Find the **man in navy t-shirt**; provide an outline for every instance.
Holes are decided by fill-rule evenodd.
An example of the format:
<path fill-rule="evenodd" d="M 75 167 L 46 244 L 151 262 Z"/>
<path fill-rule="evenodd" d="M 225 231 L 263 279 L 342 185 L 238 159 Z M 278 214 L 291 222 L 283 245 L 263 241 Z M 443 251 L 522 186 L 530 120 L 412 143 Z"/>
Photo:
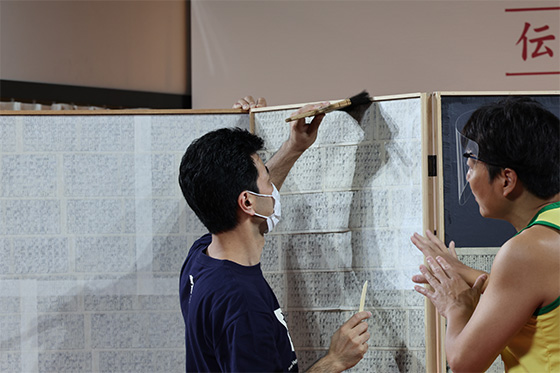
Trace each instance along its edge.
<path fill-rule="evenodd" d="M 263 147 L 263 139 L 237 128 L 215 130 L 196 140 L 188 147 L 180 166 L 179 184 L 189 205 L 210 232 L 196 241 L 191 248 L 181 271 L 180 284 L 180 301 L 185 324 L 186 372 L 248 371 L 261 372 L 294 372 L 299 370 L 297 359 L 288 328 L 276 297 L 262 274 L 260 260 L 265 241 L 264 234 L 270 232 L 279 221 L 281 213 L 280 196 L 278 191 L 296 160 L 316 139 L 318 128 L 325 115 L 317 115 L 309 125 L 302 119 L 291 122 L 290 137 L 265 165 L 257 153 Z M 368 312 L 359 312 L 351 318 L 333 335 L 328 353 L 310 368 L 309 372 L 340 372 L 357 364 L 367 351 L 368 325 L 363 321 L 372 315 Z M 298 113 L 318 108 L 322 105 L 309 105 L 300 109 Z"/>

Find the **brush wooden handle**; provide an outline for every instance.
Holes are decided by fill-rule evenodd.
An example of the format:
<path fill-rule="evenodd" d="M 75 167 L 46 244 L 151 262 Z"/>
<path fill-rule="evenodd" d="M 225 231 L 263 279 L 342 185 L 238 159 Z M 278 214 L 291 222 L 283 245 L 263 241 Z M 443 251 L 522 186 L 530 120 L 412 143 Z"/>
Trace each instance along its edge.
<path fill-rule="evenodd" d="M 322 108 L 312 110 L 297 114 L 290 117 L 284 121 L 289 122 L 296 120 L 321 114 L 325 114 L 331 112 L 335 110 L 349 106 L 352 102 L 348 99 L 346 99 L 341 101 L 331 104 Z"/>

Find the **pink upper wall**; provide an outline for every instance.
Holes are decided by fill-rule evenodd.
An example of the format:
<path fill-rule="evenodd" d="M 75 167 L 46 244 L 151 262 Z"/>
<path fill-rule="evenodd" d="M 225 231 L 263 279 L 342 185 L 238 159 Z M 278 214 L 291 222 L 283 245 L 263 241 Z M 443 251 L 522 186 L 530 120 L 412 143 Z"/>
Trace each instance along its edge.
<path fill-rule="evenodd" d="M 88 0 L 44 1 L 0 1 L 0 79 L 16 80 L 193 95 L 193 108 L 226 108 L 244 94 L 264 95 L 272 105 L 342 98 L 366 89 L 373 95 L 381 95 L 440 90 L 483 91 L 560 90 L 560 75 L 539 75 L 505 76 L 509 72 L 543 72 L 560 70 L 560 10 L 511 12 L 505 9 L 519 8 L 560 7 L 557 1 L 464 1 L 300 0 L 193 0 L 95 1 Z M 523 34 L 525 23 L 530 25 L 526 35 L 528 56 L 522 59 L 523 41 L 516 44 Z M 534 40 L 553 35 L 556 40 L 544 41 L 538 52 Z M 553 53 L 533 57 L 532 53 L 545 51 L 547 46 Z"/>
<path fill-rule="evenodd" d="M 192 1 L 192 76 L 194 108 L 229 107 L 238 98 L 246 94 L 265 96 L 272 105 L 343 98 L 367 89 L 372 96 L 427 91 L 469 91 L 560 90 L 560 75 L 540 75 L 506 76 L 510 72 L 560 71 L 559 23 L 560 10 L 511 12 L 510 8 L 560 7 L 556 1 L 303 1 Z M 531 25 L 527 40 L 554 34 L 556 39 L 543 44 L 553 50 L 553 56 L 544 55 L 522 59 L 523 43 L 516 44 L 522 35 L 526 21 Z M 532 54 L 537 44 L 528 42 L 528 51 Z M 536 32 L 546 25 L 550 29 Z"/>

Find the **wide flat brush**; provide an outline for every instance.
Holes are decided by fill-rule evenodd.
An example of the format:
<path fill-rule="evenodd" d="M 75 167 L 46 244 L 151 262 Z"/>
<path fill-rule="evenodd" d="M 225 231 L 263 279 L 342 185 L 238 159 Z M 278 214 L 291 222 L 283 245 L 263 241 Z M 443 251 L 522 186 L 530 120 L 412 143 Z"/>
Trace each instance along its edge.
<path fill-rule="evenodd" d="M 325 114 L 333 111 L 343 109 L 348 107 L 367 103 L 371 102 L 371 98 L 365 90 L 360 93 L 356 95 L 351 97 L 334 103 L 319 109 L 312 110 L 289 117 L 284 121 L 289 122 L 296 120 L 321 114 Z"/>

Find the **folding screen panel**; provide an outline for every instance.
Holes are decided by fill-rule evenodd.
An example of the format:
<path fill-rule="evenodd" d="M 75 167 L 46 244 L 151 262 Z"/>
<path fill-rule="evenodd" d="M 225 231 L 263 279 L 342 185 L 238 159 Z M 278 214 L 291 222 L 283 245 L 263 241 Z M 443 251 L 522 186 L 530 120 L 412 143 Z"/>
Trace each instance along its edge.
<path fill-rule="evenodd" d="M 560 118 L 560 97 L 559 92 L 443 92 L 432 94 L 435 124 L 439 141 L 438 162 L 438 181 L 440 193 L 436 202 L 439 206 L 437 214 L 439 216 L 437 230 L 441 239 L 448 244 L 451 240 L 455 241 L 460 260 L 471 267 L 490 272 L 493 260 L 501 245 L 515 234 L 515 229 L 508 222 L 484 218 L 480 215 L 477 203 L 471 195 L 464 206 L 458 204 L 456 146 L 455 129 L 458 124 L 465 124 L 472 112 L 481 106 L 513 95 L 520 96 L 528 96 L 539 102 Z M 503 364 L 499 356 L 488 372 L 503 372 Z"/>
<path fill-rule="evenodd" d="M 248 114 L 182 112 L 178 115 L 167 115 L 148 112 L 138 115 L 110 111 L 105 114 L 11 115 L 0 117 L 0 372 L 184 372 L 184 328 L 178 296 L 178 275 L 191 243 L 206 231 L 185 203 L 177 183 L 178 167 L 183 153 L 192 140 L 213 129 L 234 126 L 249 128 Z"/>
<path fill-rule="evenodd" d="M 289 125 L 283 121 L 298 105 L 293 108 L 262 108 L 249 115 L 238 111 L 168 111 L 69 113 L 2 113 L 0 121 L 0 370 L 13 372 L 61 371 L 184 372 L 184 330 L 178 298 L 178 274 L 191 243 L 206 231 L 185 203 L 177 183 L 179 161 L 190 141 L 213 129 L 234 126 L 250 129 L 265 139 L 264 160 L 268 159 L 289 135 Z M 267 236 L 262 261 L 263 269 L 285 312 L 302 370 L 326 353 L 333 332 L 357 310 L 363 281 L 370 281 L 365 306 L 374 314 L 369 323 L 372 336 L 365 359 L 351 370 L 357 372 L 406 372 L 446 370 L 441 337 L 443 326 L 421 295 L 414 292 L 410 278 L 424 258 L 408 239 L 412 233 L 434 228 L 441 237 L 453 234 L 449 224 L 465 218 L 446 193 L 455 193 L 447 184 L 453 174 L 454 159 L 444 156 L 454 145 L 445 137 L 459 114 L 499 95 L 466 94 L 407 95 L 377 98 L 371 104 L 326 114 L 316 142 L 296 163 L 281 191 L 283 217 L 276 231 Z M 459 249 L 462 261 L 488 270 L 497 248 L 483 242 L 482 246 L 467 243 Z M 535 95 L 538 99 L 558 108 L 558 93 Z M 428 154 L 437 156 L 437 167 L 429 167 Z M 492 232 L 479 231 L 481 237 L 490 237 Z"/>
<path fill-rule="evenodd" d="M 390 100 L 378 99 L 370 105 L 361 106 L 347 113 L 340 111 L 327 114 L 320 128 L 317 141 L 296 163 L 282 189 L 282 219 L 276 231 L 268 235 L 263 257 L 265 274 L 277 294 L 283 310 L 287 315 L 290 331 L 298 356 L 301 368 L 305 369 L 326 353 L 332 335 L 341 324 L 357 311 L 363 282 L 370 281 L 365 305 L 374 315 L 369 321 L 372 336 L 366 356 L 352 371 L 361 372 L 406 372 L 425 371 L 424 298 L 412 290 L 411 274 L 416 273 L 423 256 L 408 239 L 414 231 L 423 231 L 422 143 L 424 95 L 413 95 Z M 254 112 L 252 120 L 256 134 L 265 139 L 266 149 L 263 156 L 268 159 L 289 135 L 289 125 L 283 121 L 293 110 L 262 109 Z"/>

